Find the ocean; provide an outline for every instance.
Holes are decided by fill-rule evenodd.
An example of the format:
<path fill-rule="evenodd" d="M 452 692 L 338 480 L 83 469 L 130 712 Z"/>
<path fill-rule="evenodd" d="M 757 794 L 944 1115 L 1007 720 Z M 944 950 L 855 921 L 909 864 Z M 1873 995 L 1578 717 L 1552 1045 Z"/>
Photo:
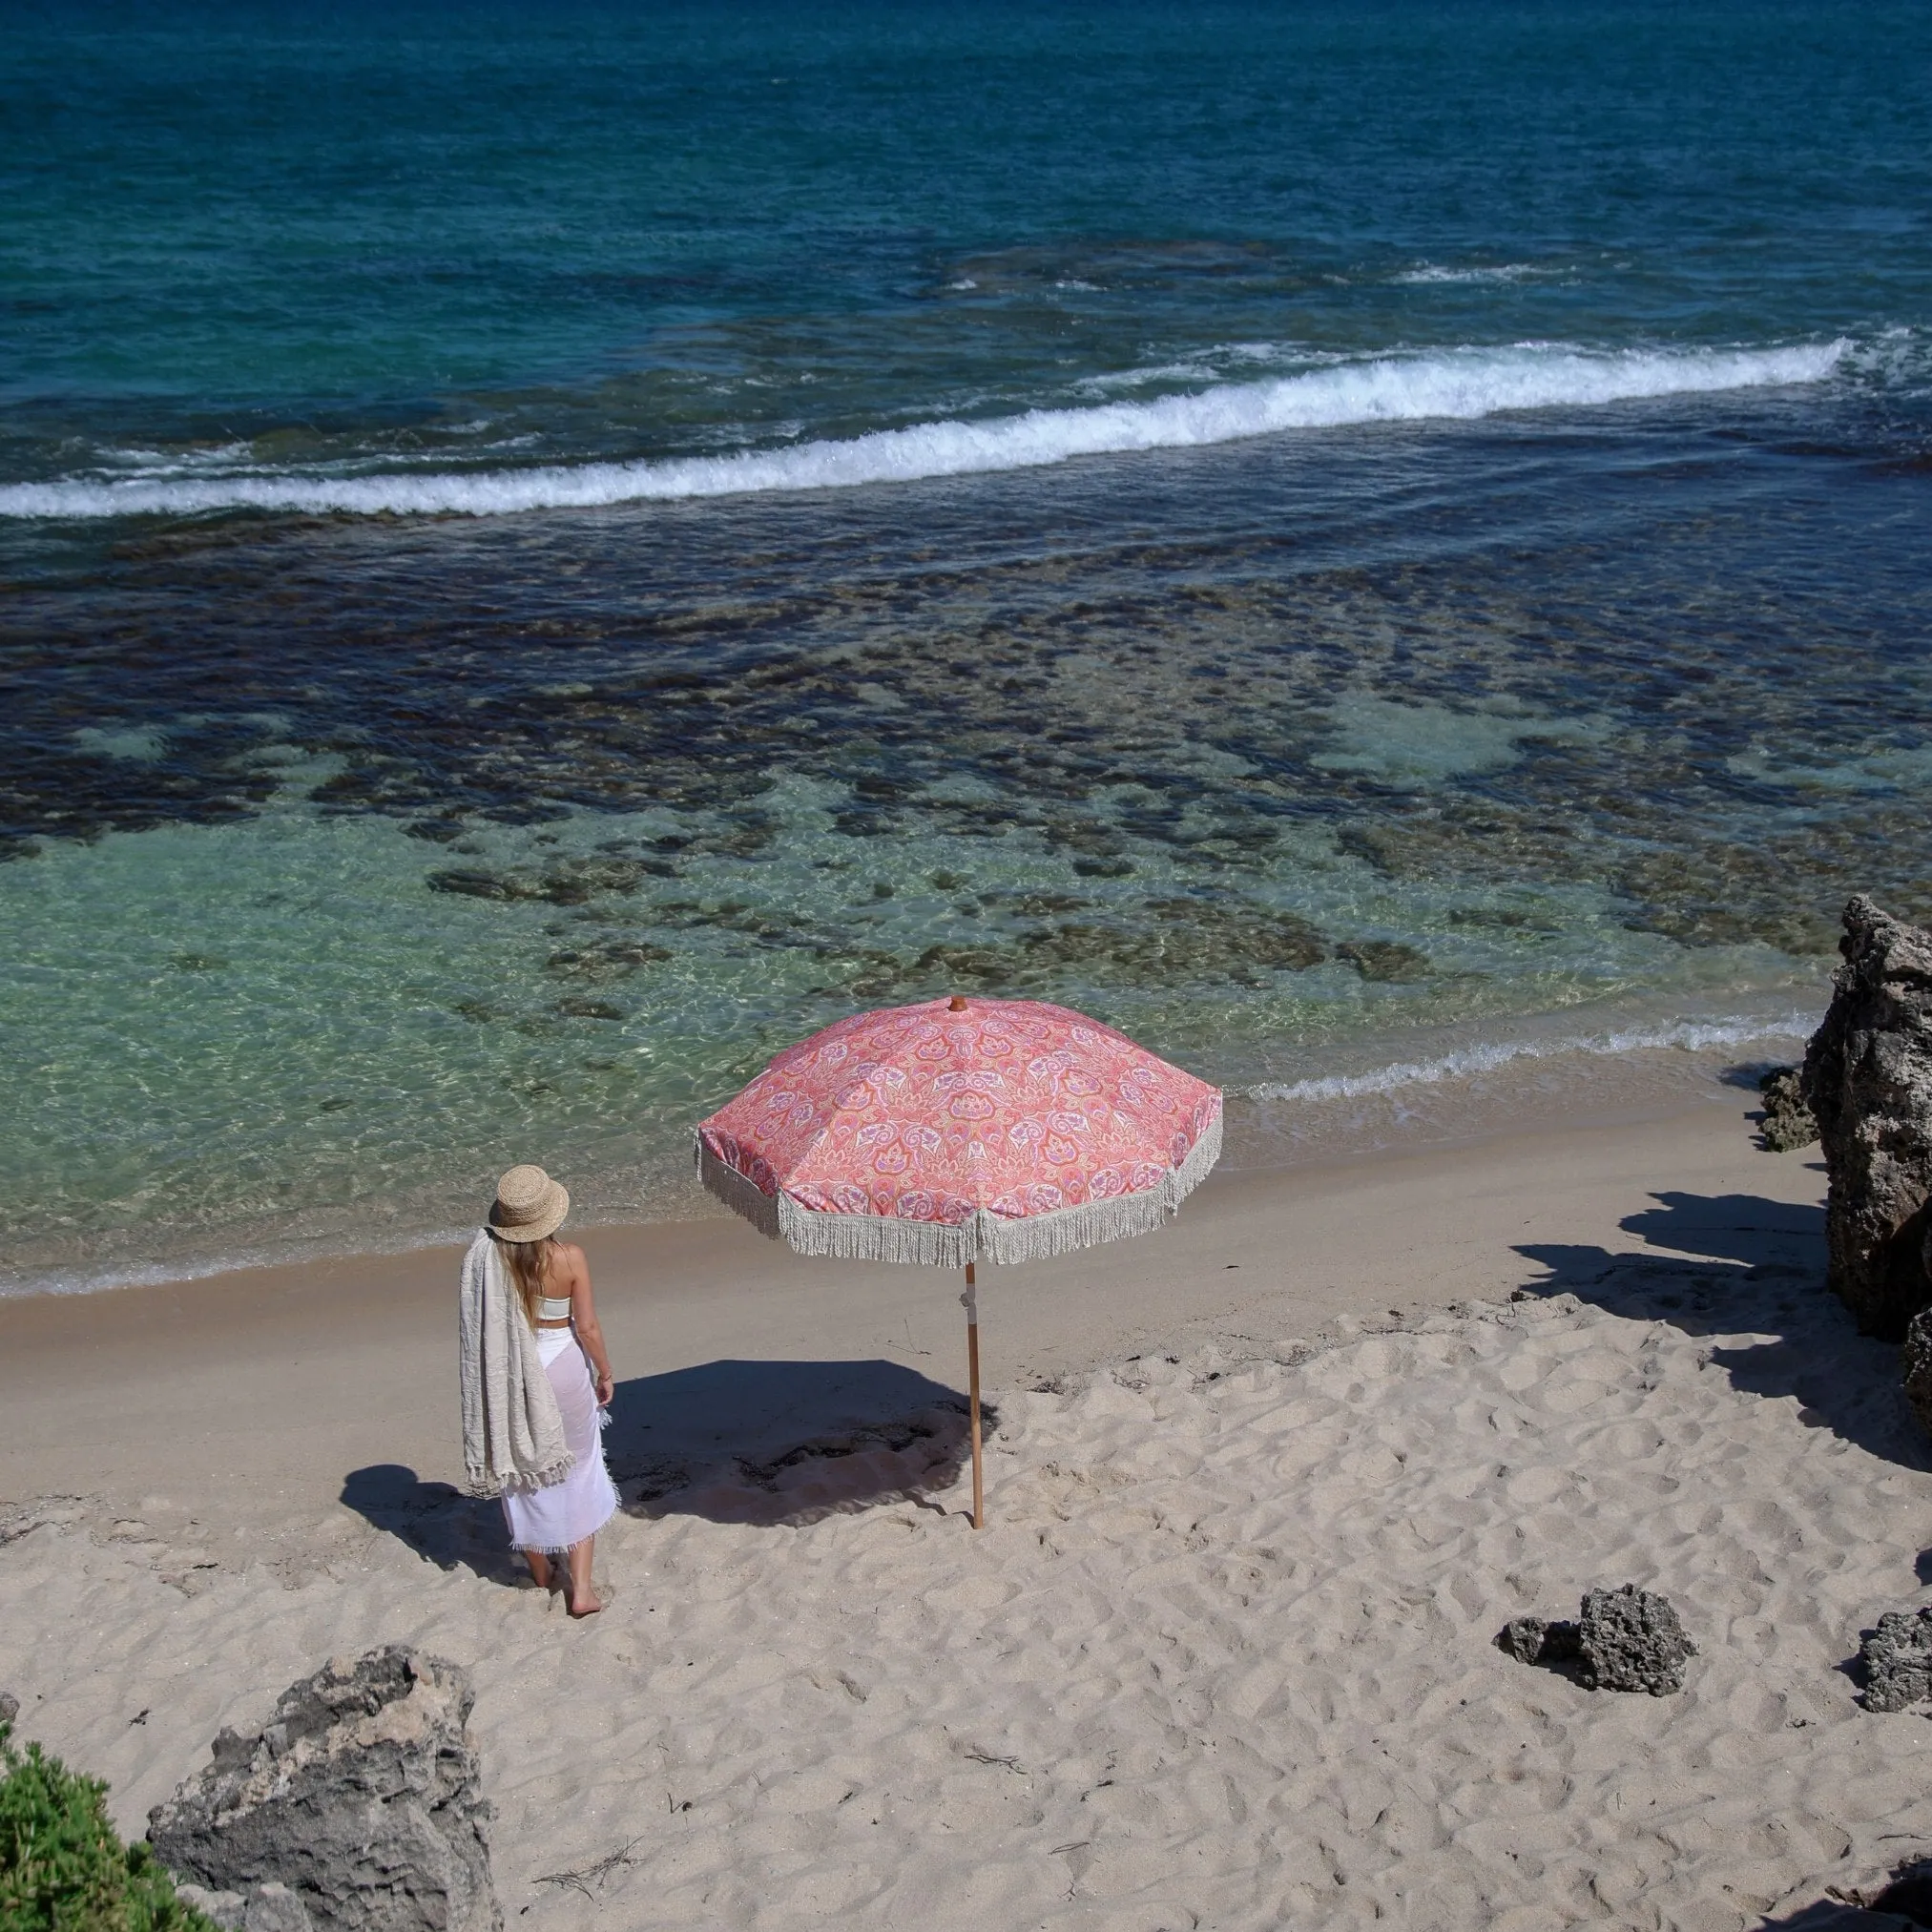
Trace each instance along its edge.
<path fill-rule="evenodd" d="M 278 1257 L 404 1245 L 465 1226 L 502 1166 L 538 1159 L 605 1218 L 688 1211 L 688 1129 L 784 1043 L 851 1008 L 964 990 L 1084 1007 L 1232 1091 L 1252 1162 L 1519 1117 L 1525 1104 L 1615 1105 L 1680 1075 L 1792 1057 L 1825 999 L 1839 908 L 1852 890 L 1932 917 L 1932 9 L 1724 4 L 68 4 L 10 15 L 0 109 L 0 1290 L 93 1287 Z"/>

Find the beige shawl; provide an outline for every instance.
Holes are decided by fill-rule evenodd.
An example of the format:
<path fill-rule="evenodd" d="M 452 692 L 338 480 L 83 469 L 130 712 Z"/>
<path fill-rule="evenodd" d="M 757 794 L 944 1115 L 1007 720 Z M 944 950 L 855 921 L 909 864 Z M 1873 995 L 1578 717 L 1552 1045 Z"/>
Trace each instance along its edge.
<path fill-rule="evenodd" d="M 537 1339 L 509 1279 L 496 1242 L 488 1230 L 480 1230 L 466 1256 L 462 1266 L 460 1302 L 460 1361 L 464 1451 L 468 1492 L 481 1498 L 550 1486 L 567 1478 L 576 1460 L 567 1444 L 558 1402 L 539 1356 Z"/>

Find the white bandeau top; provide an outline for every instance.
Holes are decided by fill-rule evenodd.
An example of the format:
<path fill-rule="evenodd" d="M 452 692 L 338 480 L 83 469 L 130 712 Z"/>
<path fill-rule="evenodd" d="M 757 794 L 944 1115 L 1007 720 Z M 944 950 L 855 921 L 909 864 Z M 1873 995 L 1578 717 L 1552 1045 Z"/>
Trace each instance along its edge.
<path fill-rule="evenodd" d="M 538 1301 L 538 1319 L 551 1321 L 570 1319 L 572 1312 L 572 1302 L 571 1298 L 543 1297 Z"/>

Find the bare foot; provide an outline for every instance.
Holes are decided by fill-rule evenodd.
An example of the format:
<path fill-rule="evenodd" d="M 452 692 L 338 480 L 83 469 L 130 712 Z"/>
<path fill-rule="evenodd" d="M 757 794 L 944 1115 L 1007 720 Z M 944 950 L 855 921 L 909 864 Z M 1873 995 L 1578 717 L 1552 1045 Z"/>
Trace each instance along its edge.
<path fill-rule="evenodd" d="M 593 1587 L 592 1577 L 594 1539 L 588 1538 L 571 1546 L 567 1554 L 569 1577 L 567 1606 L 572 1618 L 584 1618 L 598 1613 L 604 1607 Z"/>
<path fill-rule="evenodd" d="M 551 1564 L 548 1557 L 540 1552 L 526 1550 L 525 1556 L 533 1580 L 539 1589 L 549 1591 L 557 1588 L 557 1580 Z"/>

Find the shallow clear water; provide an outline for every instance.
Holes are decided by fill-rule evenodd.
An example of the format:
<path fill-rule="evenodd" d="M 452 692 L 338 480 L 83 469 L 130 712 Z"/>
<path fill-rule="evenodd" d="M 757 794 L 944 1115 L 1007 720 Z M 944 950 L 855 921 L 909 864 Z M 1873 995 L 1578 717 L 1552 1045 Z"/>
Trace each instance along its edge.
<path fill-rule="evenodd" d="M 0 1066 L 9 1092 L 0 1273 L 71 1283 L 458 1226 L 497 1167 L 539 1157 L 605 1213 L 671 1207 L 685 1130 L 782 1042 L 847 1008 L 961 987 L 1069 999 L 1257 1099 L 1257 1144 L 1286 1145 L 1340 1076 L 1385 1093 L 1567 1042 L 1585 1088 L 1661 1040 L 1748 1057 L 1817 1010 L 1838 907 L 1853 888 L 1927 915 L 1928 733 L 1932 18 L 1918 8 L 1013 8 L 502 10 L 63 9 L 25 27 L 0 80 Z"/>

